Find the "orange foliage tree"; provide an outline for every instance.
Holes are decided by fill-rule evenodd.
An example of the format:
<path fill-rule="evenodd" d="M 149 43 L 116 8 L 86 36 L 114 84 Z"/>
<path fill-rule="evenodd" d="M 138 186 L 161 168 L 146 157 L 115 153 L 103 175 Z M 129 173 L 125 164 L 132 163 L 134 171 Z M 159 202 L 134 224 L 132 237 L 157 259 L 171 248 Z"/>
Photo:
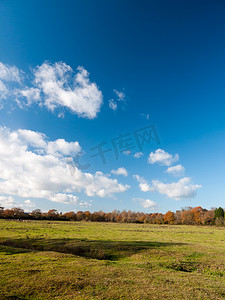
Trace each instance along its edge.
<path fill-rule="evenodd" d="M 169 224 L 174 224 L 175 219 L 175 215 L 174 212 L 168 211 L 164 216 L 164 223 Z"/>

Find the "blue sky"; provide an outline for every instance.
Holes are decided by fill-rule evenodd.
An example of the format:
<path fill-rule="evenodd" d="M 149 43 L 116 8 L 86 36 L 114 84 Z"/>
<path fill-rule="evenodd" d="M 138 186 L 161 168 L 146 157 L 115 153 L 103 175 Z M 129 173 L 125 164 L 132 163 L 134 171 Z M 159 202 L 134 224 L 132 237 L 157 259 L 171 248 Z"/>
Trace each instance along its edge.
<path fill-rule="evenodd" d="M 205 208 L 224 206 L 225 184 L 225 128 L 224 124 L 225 74 L 225 1 L 86 1 L 4 1 L 0 1 L 0 124 L 1 128 L 0 161 L 0 204 L 6 207 L 20 206 L 26 210 L 38 208 L 45 210 L 54 208 L 60 211 L 81 210 L 131 210 L 148 212 L 176 210 L 186 206 L 201 206 Z M 134 133 L 151 125 L 155 128 L 159 141 L 145 142 L 142 149 L 138 148 Z M 99 156 L 92 157 L 96 152 L 90 149 L 104 142 L 103 149 L 112 149 L 105 153 L 105 165 Z M 130 153 L 118 143 L 120 135 L 126 135 L 132 148 Z M 117 159 L 111 141 L 121 146 Z M 75 164 L 79 156 L 80 165 L 90 164 L 85 170 Z"/>

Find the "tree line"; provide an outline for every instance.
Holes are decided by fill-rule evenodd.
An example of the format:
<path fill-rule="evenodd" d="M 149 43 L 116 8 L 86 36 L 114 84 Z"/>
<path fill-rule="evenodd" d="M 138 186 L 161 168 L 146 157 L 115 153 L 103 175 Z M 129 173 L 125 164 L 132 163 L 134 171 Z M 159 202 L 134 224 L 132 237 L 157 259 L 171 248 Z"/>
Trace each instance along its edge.
<path fill-rule="evenodd" d="M 61 213 L 54 209 L 52 209 L 47 212 L 43 212 L 39 209 L 36 209 L 31 212 L 24 212 L 24 210 L 20 208 L 15 207 L 10 209 L 5 209 L 2 207 L 0 207 L 0 218 L 5 219 L 34 220 L 44 220 L 81 221 L 104 222 L 138 223 L 161 224 L 169 224 L 202 225 L 215 225 L 222 226 L 225 224 L 224 217 L 224 209 L 220 207 L 207 210 L 199 206 L 194 208 L 190 207 L 184 208 L 175 212 L 169 211 L 165 214 L 159 213 L 152 213 L 134 212 L 130 210 L 126 211 L 125 210 L 121 211 L 117 210 L 107 213 L 101 210 L 97 212 L 83 211 Z"/>

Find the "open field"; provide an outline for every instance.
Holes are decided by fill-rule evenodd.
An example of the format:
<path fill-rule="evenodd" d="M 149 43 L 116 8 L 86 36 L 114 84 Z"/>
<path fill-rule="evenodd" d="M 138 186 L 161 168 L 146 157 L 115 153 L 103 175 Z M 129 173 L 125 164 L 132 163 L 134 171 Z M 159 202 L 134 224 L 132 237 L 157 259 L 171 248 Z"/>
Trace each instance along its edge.
<path fill-rule="evenodd" d="M 165 299 L 225 299 L 225 228 L 169 225 L 130 224 L 110 223 L 37 221 L 18 222 L 0 219 L 0 299 Z"/>

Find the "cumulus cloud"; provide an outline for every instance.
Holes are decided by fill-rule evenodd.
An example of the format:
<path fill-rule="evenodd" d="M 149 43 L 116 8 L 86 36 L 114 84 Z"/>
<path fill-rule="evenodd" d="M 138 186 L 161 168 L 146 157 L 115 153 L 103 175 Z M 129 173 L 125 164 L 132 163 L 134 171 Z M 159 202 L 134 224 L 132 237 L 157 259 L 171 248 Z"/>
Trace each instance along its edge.
<path fill-rule="evenodd" d="M 115 88 L 114 91 L 117 96 L 117 100 L 120 101 L 124 101 L 125 99 L 125 93 L 121 91 L 117 91 Z"/>
<path fill-rule="evenodd" d="M 10 195 L 26 198 L 39 198 L 48 199 L 52 201 L 56 201 L 62 198 L 62 203 L 69 202 L 76 203 L 77 198 L 70 196 L 74 193 L 83 191 L 87 196 L 97 196 L 102 197 L 111 196 L 115 193 L 125 192 L 130 186 L 120 184 L 116 179 L 112 179 L 100 172 L 94 174 L 88 173 L 84 173 L 74 166 L 74 173 L 72 177 L 66 159 L 66 155 L 74 154 L 81 149 L 78 142 L 70 143 L 64 140 L 48 141 L 47 137 L 41 133 L 31 131 L 21 130 L 12 131 L 4 127 L 0 127 L 0 193 Z"/>
<path fill-rule="evenodd" d="M 78 142 L 67 142 L 63 139 L 57 139 L 56 141 L 50 142 L 48 143 L 47 148 L 47 152 L 54 155 L 58 154 L 70 156 L 76 156 L 82 150 Z"/>
<path fill-rule="evenodd" d="M 34 103 L 38 103 L 41 107 L 45 106 L 52 111 L 56 109 L 67 109 L 78 116 L 90 119 L 95 118 L 100 110 L 103 100 L 102 92 L 99 89 L 96 83 L 90 81 L 88 71 L 81 66 L 77 68 L 76 74 L 70 66 L 62 62 L 57 62 L 53 64 L 46 62 L 32 70 L 33 79 L 32 81 L 29 73 L 26 77 L 26 85 L 24 79 L 22 82 L 22 72 L 17 67 L 6 65 L 0 62 L 0 100 L 6 99 L 8 96 L 12 96 L 15 101 L 20 107 L 29 106 Z M 17 86 L 9 84 L 13 82 L 20 85 Z"/>
<path fill-rule="evenodd" d="M 5 99 L 6 99 L 8 92 L 6 87 L 0 79 L 0 100 Z"/>
<path fill-rule="evenodd" d="M 142 152 L 137 152 L 133 155 L 135 158 L 139 158 L 144 155 Z"/>
<path fill-rule="evenodd" d="M 28 103 L 38 102 L 42 105 L 46 106 L 49 110 L 53 111 L 57 108 L 66 108 L 79 116 L 91 119 L 95 118 L 100 110 L 103 100 L 102 92 L 98 88 L 96 84 L 90 81 L 88 71 L 82 67 L 77 67 L 77 73 L 74 75 L 71 67 L 62 62 L 58 62 L 51 64 L 46 62 L 39 66 L 33 70 L 34 76 L 34 87 L 27 87 L 26 89 L 19 91 L 21 95 L 27 98 Z"/>
<path fill-rule="evenodd" d="M 115 111 L 116 111 L 118 106 L 115 100 L 114 99 L 110 99 L 112 100 L 109 100 L 109 108 Z"/>
<path fill-rule="evenodd" d="M 127 156 L 128 156 L 132 153 L 131 152 L 130 150 L 126 150 L 122 151 L 123 154 Z"/>
<path fill-rule="evenodd" d="M 181 164 L 178 165 L 170 167 L 168 167 L 166 171 L 167 173 L 172 175 L 176 177 L 179 177 L 184 175 L 185 169 Z"/>
<path fill-rule="evenodd" d="M 153 201 L 149 199 L 135 198 L 132 199 L 135 201 L 141 202 L 140 203 L 144 208 L 148 208 L 155 209 L 157 206 L 157 204 Z"/>
<path fill-rule="evenodd" d="M 22 205 L 30 208 L 36 207 L 35 206 L 35 204 L 30 200 L 28 199 L 24 201 L 24 205 Z"/>
<path fill-rule="evenodd" d="M 0 63 L 0 80 L 8 82 L 20 82 L 21 80 L 21 73 L 19 69 L 15 66 L 12 66 L 6 65 L 1 62 Z"/>
<path fill-rule="evenodd" d="M 51 195 L 47 198 L 50 200 L 54 202 L 62 203 L 67 204 L 72 204 L 76 205 L 79 204 L 79 199 L 78 197 L 71 194 L 68 194 L 59 193 Z"/>
<path fill-rule="evenodd" d="M 138 175 L 134 175 L 134 176 L 137 180 L 139 183 L 139 187 L 141 191 L 146 192 L 151 191 L 155 191 L 161 194 L 164 194 L 173 199 L 178 200 L 190 198 L 194 198 L 196 196 L 197 190 L 197 189 L 202 187 L 201 185 L 191 184 L 191 179 L 188 177 L 181 178 L 178 182 L 166 183 L 161 182 L 158 180 L 152 180 L 151 184 L 148 184 L 146 180 Z"/>
<path fill-rule="evenodd" d="M 17 95 L 26 98 L 26 102 L 27 101 L 25 104 L 28 106 L 30 106 L 32 103 L 41 101 L 41 90 L 37 88 L 29 87 L 31 88 L 26 87 L 28 88 L 20 90 L 18 88 L 17 93 Z M 22 108 L 24 101 L 22 104 L 17 98 L 17 101 L 18 105 Z"/>
<path fill-rule="evenodd" d="M 125 102 L 126 98 L 125 97 L 125 93 L 121 91 L 116 91 L 118 90 L 114 89 L 114 94 L 115 92 L 116 96 L 114 99 L 110 99 L 109 102 L 109 108 L 115 111 L 116 111 L 118 107 L 118 103 L 121 102 Z"/>
<path fill-rule="evenodd" d="M 139 183 L 139 187 L 141 191 L 145 192 L 149 191 L 153 191 L 154 189 L 154 188 L 150 186 L 144 178 L 138 175 L 133 175 L 134 179 L 135 177 L 136 179 Z"/>
<path fill-rule="evenodd" d="M 101 172 L 97 172 L 93 175 L 89 173 L 84 173 L 83 178 L 81 178 L 81 181 L 82 187 L 84 186 L 85 191 L 88 196 L 94 196 L 96 195 L 100 197 L 112 196 L 114 193 L 118 193 L 126 191 L 129 187 L 129 185 L 125 185 L 119 184 L 117 180 L 115 179 L 113 180 L 109 178 Z M 87 184 L 86 186 L 84 185 Z"/>
<path fill-rule="evenodd" d="M 56 202 L 65 204 L 69 205 L 67 204 L 77 205 L 85 207 L 91 206 L 91 204 L 87 202 L 81 201 L 77 196 L 70 194 L 56 193 L 58 194 L 54 194 L 48 197 L 48 199 L 54 202 Z"/>
<path fill-rule="evenodd" d="M 8 98 L 6 97 L 13 95 L 13 90 L 11 90 L 10 85 L 11 84 L 13 83 L 20 84 L 22 77 L 21 75 L 22 73 L 18 68 L 14 66 L 10 66 L 2 63 L 1 61 L 0 63 L 0 100 L 3 100 Z M 3 106 L 3 101 L 1 104 L 1 109 Z"/>
<path fill-rule="evenodd" d="M 87 207 L 91 207 L 92 206 L 91 203 L 90 203 L 86 201 L 80 201 L 79 204 L 79 206 Z"/>
<path fill-rule="evenodd" d="M 155 152 L 151 152 L 149 155 L 148 159 L 148 163 L 153 164 L 157 163 L 163 166 L 170 166 L 175 162 L 179 160 L 179 158 L 178 154 L 173 155 L 168 153 L 161 149 L 157 149 Z"/>
<path fill-rule="evenodd" d="M 18 130 L 13 132 L 12 134 L 12 138 L 22 144 L 28 145 L 37 148 L 46 148 L 47 146 L 46 137 L 44 134 L 37 132 L 29 130 L 20 129 Z"/>
<path fill-rule="evenodd" d="M 155 190 L 159 192 L 160 194 L 164 194 L 171 198 L 176 199 L 174 200 L 179 200 L 187 198 L 195 198 L 197 189 L 202 187 L 201 185 L 197 185 L 191 184 L 191 181 L 189 177 L 184 177 L 177 182 L 169 183 L 163 183 L 157 180 L 152 180 L 152 184 Z"/>
<path fill-rule="evenodd" d="M 117 175 L 122 175 L 126 177 L 127 175 L 128 177 L 128 173 L 127 170 L 123 167 L 121 167 L 116 170 L 111 170 L 111 173 Z"/>
<path fill-rule="evenodd" d="M 23 208 L 26 210 L 26 208 L 34 208 L 35 206 L 35 204 L 29 199 L 22 201 L 23 202 L 15 200 L 12 196 L 0 196 L 0 206 L 4 207 L 5 209 L 9 209 L 14 207 L 18 207 Z"/>
<path fill-rule="evenodd" d="M 18 202 L 11 196 L 0 196 L 0 206 L 6 208 L 10 208 L 14 207 L 18 205 Z"/>

